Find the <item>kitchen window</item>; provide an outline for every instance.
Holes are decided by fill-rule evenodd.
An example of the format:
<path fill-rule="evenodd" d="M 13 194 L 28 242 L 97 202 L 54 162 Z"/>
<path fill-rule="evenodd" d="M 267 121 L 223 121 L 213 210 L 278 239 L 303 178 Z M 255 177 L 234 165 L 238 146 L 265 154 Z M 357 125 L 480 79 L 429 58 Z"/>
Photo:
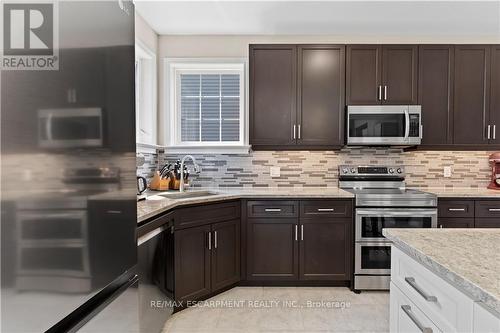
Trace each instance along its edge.
<path fill-rule="evenodd" d="M 167 60 L 167 88 L 169 92 L 168 112 L 169 116 L 169 130 L 166 134 L 167 150 L 178 152 L 206 152 L 235 153 L 248 152 L 245 127 L 246 85 L 246 62 L 242 60 L 192 60 Z"/>

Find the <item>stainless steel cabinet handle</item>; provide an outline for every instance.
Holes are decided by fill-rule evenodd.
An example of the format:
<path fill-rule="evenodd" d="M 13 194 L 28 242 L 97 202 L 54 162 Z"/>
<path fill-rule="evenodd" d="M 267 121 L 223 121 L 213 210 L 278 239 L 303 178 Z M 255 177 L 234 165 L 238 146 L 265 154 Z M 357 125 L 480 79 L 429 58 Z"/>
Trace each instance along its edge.
<path fill-rule="evenodd" d="M 487 139 L 490 140 L 491 138 L 491 125 L 488 125 L 487 128 Z"/>
<path fill-rule="evenodd" d="M 465 208 L 449 208 L 448 210 L 452 212 L 455 211 L 465 211 Z"/>
<path fill-rule="evenodd" d="M 214 231 L 214 248 L 217 249 L 217 231 Z"/>
<path fill-rule="evenodd" d="M 304 225 L 301 225 L 301 241 L 305 240 L 304 239 Z"/>
<path fill-rule="evenodd" d="M 119 210 L 107 210 L 106 212 L 109 214 L 120 214 L 123 212 Z"/>
<path fill-rule="evenodd" d="M 212 247 L 211 232 L 208 232 L 208 248 L 210 251 Z"/>
<path fill-rule="evenodd" d="M 381 101 L 382 99 L 382 87 L 380 84 L 378 87 L 378 100 Z"/>
<path fill-rule="evenodd" d="M 418 328 L 422 333 L 433 333 L 433 332 L 432 328 L 426 327 L 416 318 L 411 309 L 411 306 L 409 305 L 401 305 L 401 308 L 412 321 Z"/>
<path fill-rule="evenodd" d="M 318 208 L 317 211 L 320 212 L 334 212 L 334 208 Z"/>
<path fill-rule="evenodd" d="M 388 96 L 387 89 L 388 91 L 386 84 L 384 87 L 384 100 L 387 101 L 387 94 Z"/>
<path fill-rule="evenodd" d="M 267 208 L 266 207 L 265 212 L 281 212 L 281 208 Z"/>
<path fill-rule="evenodd" d="M 500 212 L 500 208 L 489 208 L 488 211 L 493 212 Z"/>
<path fill-rule="evenodd" d="M 429 295 L 419 287 L 416 283 L 415 279 L 412 277 L 405 277 L 405 281 L 415 290 L 427 301 L 430 302 L 437 302 L 437 297 Z"/>
<path fill-rule="evenodd" d="M 299 123 L 298 128 L 298 138 L 300 141 L 301 137 L 301 126 Z"/>
<path fill-rule="evenodd" d="M 423 125 L 420 125 L 420 138 L 422 141 L 423 137 Z"/>
<path fill-rule="evenodd" d="M 295 141 L 296 137 L 296 124 L 294 124 L 293 127 L 293 138 Z"/>
<path fill-rule="evenodd" d="M 493 132 L 492 139 L 495 140 L 496 140 L 496 125 L 493 125 Z"/>
<path fill-rule="evenodd" d="M 295 241 L 298 241 L 298 227 L 299 226 L 295 225 Z"/>

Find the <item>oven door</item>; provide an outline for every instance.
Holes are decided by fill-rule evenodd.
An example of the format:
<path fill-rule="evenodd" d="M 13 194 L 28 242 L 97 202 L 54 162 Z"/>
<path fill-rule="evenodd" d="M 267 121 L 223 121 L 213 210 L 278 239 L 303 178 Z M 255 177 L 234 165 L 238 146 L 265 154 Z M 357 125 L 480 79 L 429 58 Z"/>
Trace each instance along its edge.
<path fill-rule="evenodd" d="M 44 109 L 38 111 L 38 124 L 39 146 L 43 148 L 60 148 L 83 147 L 100 147 L 103 145 L 102 110 L 99 108 L 76 108 L 72 109 Z"/>
<path fill-rule="evenodd" d="M 347 145 L 411 145 L 420 144 L 421 138 L 421 130 L 419 106 L 411 106 L 382 105 L 378 106 L 348 106 L 347 119 Z"/>
<path fill-rule="evenodd" d="M 364 243 L 355 243 L 355 274 L 380 275 L 390 275 L 391 269 L 391 242 L 368 242 Z"/>
<path fill-rule="evenodd" d="M 387 241 L 381 233 L 384 228 L 437 228 L 437 209 L 399 208 L 387 208 L 385 209 L 356 209 L 356 220 L 355 225 L 356 241 L 385 242 Z"/>

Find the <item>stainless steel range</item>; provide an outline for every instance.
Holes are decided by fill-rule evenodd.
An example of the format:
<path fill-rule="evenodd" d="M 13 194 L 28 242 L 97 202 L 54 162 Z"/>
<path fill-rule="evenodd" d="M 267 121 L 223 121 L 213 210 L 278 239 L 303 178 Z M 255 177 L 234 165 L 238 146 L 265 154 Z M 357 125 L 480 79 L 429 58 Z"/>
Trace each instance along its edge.
<path fill-rule="evenodd" d="M 382 228 L 437 228 L 437 197 L 433 194 L 406 188 L 404 166 L 353 166 L 341 165 L 339 169 L 339 187 L 355 194 L 355 256 L 354 287 L 355 291 L 364 290 L 388 290 L 390 282 L 390 255 L 391 243 L 382 234 Z"/>

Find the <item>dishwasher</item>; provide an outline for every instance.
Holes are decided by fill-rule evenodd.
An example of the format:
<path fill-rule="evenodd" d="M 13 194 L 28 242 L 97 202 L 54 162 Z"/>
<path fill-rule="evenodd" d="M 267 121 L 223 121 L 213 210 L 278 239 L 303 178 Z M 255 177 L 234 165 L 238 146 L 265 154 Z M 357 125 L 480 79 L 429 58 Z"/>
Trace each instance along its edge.
<path fill-rule="evenodd" d="M 170 221 L 142 234 L 138 239 L 138 266 L 139 288 L 139 307 L 140 329 L 141 333 L 158 333 L 162 331 L 166 321 L 173 313 L 174 309 L 173 292 L 174 276 L 168 267 L 173 267 L 170 263 L 174 261 L 173 236 L 173 223 Z M 161 219 L 163 223 L 168 218 L 168 214 L 146 224 L 151 226 Z"/>

